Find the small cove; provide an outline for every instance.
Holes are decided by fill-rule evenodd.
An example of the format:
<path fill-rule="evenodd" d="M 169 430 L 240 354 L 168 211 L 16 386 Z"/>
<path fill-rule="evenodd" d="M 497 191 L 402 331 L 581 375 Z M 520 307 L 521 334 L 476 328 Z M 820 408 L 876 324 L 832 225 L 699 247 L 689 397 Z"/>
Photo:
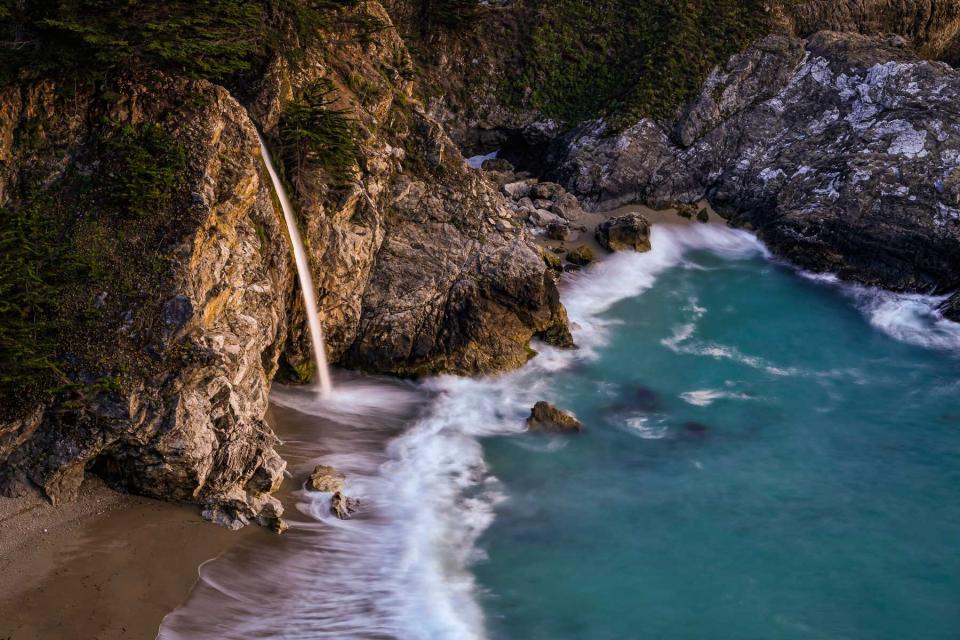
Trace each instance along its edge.
<path fill-rule="evenodd" d="M 362 517 L 342 523 L 327 514 L 327 497 L 294 490 L 284 501 L 295 515 L 288 537 L 279 542 L 257 542 L 205 565 L 192 598 L 166 619 L 160 638 L 902 638 L 953 638 L 960 624 L 955 602 L 960 580 L 954 545 L 960 530 L 960 364 L 955 347 L 960 328 L 931 316 L 932 301 L 862 289 L 802 275 L 771 260 L 753 236 L 716 226 L 657 225 L 651 254 L 619 254 L 569 279 L 562 290 L 581 350 L 571 353 L 540 347 L 541 355 L 520 371 L 488 379 L 441 378 L 414 385 L 363 380 L 337 382 L 347 395 L 332 408 L 294 390 L 275 390 L 273 419 L 284 424 L 286 455 L 297 479 L 319 461 L 348 472 L 348 492 L 364 501 Z M 588 425 L 585 434 L 567 439 L 524 434 L 523 419 L 538 399 L 547 399 L 575 412 Z"/>

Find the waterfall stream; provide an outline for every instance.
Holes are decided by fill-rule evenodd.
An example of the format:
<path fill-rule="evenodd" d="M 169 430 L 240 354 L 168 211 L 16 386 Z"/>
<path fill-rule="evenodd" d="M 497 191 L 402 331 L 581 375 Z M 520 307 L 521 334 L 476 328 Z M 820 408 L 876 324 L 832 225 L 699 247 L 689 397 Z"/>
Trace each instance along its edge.
<path fill-rule="evenodd" d="M 321 392 L 326 395 L 333 391 L 326 356 L 322 327 L 319 317 L 316 299 L 316 292 L 309 266 L 308 256 L 298 229 L 292 205 L 272 162 L 270 154 L 262 137 L 258 134 L 262 157 L 280 202 L 294 255 L 302 292 L 310 332 L 311 342 L 317 373 L 317 379 Z"/>

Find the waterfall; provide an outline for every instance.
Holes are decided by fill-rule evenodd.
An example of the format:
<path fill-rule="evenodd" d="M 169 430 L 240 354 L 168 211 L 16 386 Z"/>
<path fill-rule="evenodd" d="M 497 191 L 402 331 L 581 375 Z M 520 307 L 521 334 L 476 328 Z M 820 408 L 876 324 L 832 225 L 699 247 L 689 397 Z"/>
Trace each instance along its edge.
<path fill-rule="evenodd" d="M 274 167 L 268 150 L 262 136 L 258 134 L 262 157 L 281 205 L 288 233 L 292 246 L 301 287 L 310 333 L 319 386 L 322 394 L 327 395 L 333 390 L 327 362 L 322 328 L 318 312 L 315 289 L 309 266 L 308 257 L 298 229 L 292 205 L 284 187 Z"/>

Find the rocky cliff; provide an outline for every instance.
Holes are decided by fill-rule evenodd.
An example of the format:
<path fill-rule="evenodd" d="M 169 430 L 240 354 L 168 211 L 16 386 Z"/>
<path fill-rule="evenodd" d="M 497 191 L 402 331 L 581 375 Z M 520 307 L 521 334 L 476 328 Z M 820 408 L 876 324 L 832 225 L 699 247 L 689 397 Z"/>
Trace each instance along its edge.
<path fill-rule="evenodd" d="M 530 339 L 572 345 L 549 262 L 527 235 L 533 229 L 562 236 L 583 213 L 560 186 L 528 179 L 530 172 L 555 179 L 596 211 L 638 201 L 657 206 L 707 199 L 734 224 L 755 228 L 773 250 L 803 267 L 889 288 L 949 294 L 960 288 L 960 122 L 955 112 L 960 83 L 956 70 L 930 57 L 949 57 L 956 47 L 957 5 L 946 1 L 848 0 L 840 3 L 694 2 L 414 2 L 334 1 L 210 0 L 202 20 L 178 4 L 159 18 L 169 48 L 145 42 L 139 2 L 119 11 L 91 2 L 68 14 L 61 4 L 18 5 L 0 15 L 7 46 L 0 47 L 0 77 L 6 77 L 12 54 L 20 66 L 0 90 L 0 382 L 0 488 L 10 494 L 38 487 L 53 501 L 69 499 L 87 472 L 135 493 L 202 504 L 206 516 L 228 526 L 275 522 L 283 510 L 272 497 L 285 469 L 263 417 L 273 376 L 310 377 L 305 326 L 284 227 L 257 151 L 257 128 L 264 133 L 297 208 L 309 252 L 331 360 L 355 369 L 402 375 L 493 372 L 517 366 L 531 357 Z M 467 168 L 458 146 L 482 152 L 501 146 L 512 161 L 487 174 Z M 960 295 L 944 311 L 960 316 Z"/>
<path fill-rule="evenodd" d="M 800 37 L 808 37 L 819 31 L 856 32 L 866 35 L 896 34 L 908 38 L 920 54 L 927 57 L 938 58 L 949 52 L 954 45 L 960 32 L 960 5 L 952 0 L 809 0 L 800 2 L 784 3 L 775 10 L 785 29 Z"/>
<path fill-rule="evenodd" d="M 202 504 L 205 516 L 227 526 L 274 522 L 283 510 L 270 494 L 278 488 L 285 465 L 273 449 L 277 440 L 263 419 L 271 382 L 280 364 L 304 376 L 305 334 L 286 233 L 258 153 L 256 126 L 268 135 L 298 207 L 310 253 L 332 360 L 365 370 L 403 374 L 489 372 L 517 366 L 529 358 L 532 337 L 570 345 L 565 313 L 539 251 L 510 220 L 500 192 L 464 164 L 462 156 L 413 95 L 409 54 L 378 2 L 359 2 L 336 10 L 337 22 L 315 26 L 306 40 L 292 25 L 285 33 L 292 42 L 237 82 L 234 93 L 213 83 L 160 72 L 119 72 L 115 80 L 70 82 L 55 76 L 13 83 L 0 91 L 0 191 L 4 208 L 2 286 L 10 301 L 3 309 L 4 409 L 0 421 L 0 484 L 7 494 L 39 487 L 52 501 L 70 500 L 86 473 L 98 473 L 116 486 L 147 495 Z"/>
<path fill-rule="evenodd" d="M 836 273 L 844 278 L 901 291 L 952 294 L 960 285 L 957 275 L 960 264 L 960 124 L 954 106 L 960 94 L 960 74 L 948 65 L 917 58 L 903 39 L 822 32 L 805 41 L 786 36 L 769 36 L 713 73 L 698 98 L 689 104 L 671 128 L 647 119 L 616 135 L 607 136 L 603 122 L 582 126 L 559 146 L 558 173 L 569 188 L 601 210 L 634 201 L 662 207 L 672 202 L 694 202 L 705 197 L 734 223 L 753 227 L 775 252 L 808 269 Z"/>
<path fill-rule="evenodd" d="M 36 277 L 51 280 L 31 311 L 51 324 L 51 345 L 24 345 L 32 360 L 47 359 L 49 374 L 19 390 L 18 407 L 7 406 L 0 430 L 0 453 L 7 492 L 22 490 L 29 481 L 55 502 L 73 498 L 87 470 L 96 470 L 116 484 L 145 495 L 205 504 L 214 518 L 228 511 L 232 521 L 278 517 L 282 510 L 269 493 L 280 485 L 284 464 L 273 449 L 277 441 L 263 420 L 269 387 L 287 328 L 283 312 L 292 281 L 285 235 L 262 174 L 255 131 L 244 108 L 223 89 L 202 81 L 155 77 L 148 80 L 130 79 L 76 89 L 45 81 L 3 89 L 1 130 L 5 216 L 19 220 L 20 243 L 59 252 L 54 258 L 36 257 Z M 56 271 L 47 259 L 77 263 L 77 273 Z M 44 246 L 40 234 L 52 226 L 55 236 Z"/>

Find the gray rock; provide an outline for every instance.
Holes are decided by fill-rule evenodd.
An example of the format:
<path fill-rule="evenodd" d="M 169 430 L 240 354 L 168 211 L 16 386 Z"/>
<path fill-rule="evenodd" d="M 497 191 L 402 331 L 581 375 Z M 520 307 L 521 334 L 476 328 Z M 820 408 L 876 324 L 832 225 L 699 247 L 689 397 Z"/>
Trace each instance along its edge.
<path fill-rule="evenodd" d="M 571 222 L 575 222 L 581 219 L 584 214 L 583 210 L 577 198 L 566 191 L 557 195 L 549 207 L 549 211 L 558 215 Z"/>
<path fill-rule="evenodd" d="M 699 97 L 689 104 L 672 130 L 673 139 L 658 124 L 645 120 L 613 137 L 605 137 L 603 125 L 583 126 L 567 142 L 570 149 L 557 166 L 568 188 L 599 210 L 634 202 L 644 202 L 657 207 L 709 197 L 714 209 L 740 227 L 752 226 L 774 252 L 811 271 L 837 273 L 840 277 L 895 290 L 951 294 L 960 288 L 960 208 L 956 188 L 960 140 L 960 72 L 944 64 L 921 59 L 886 38 L 823 32 L 806 42 L 780 35 L 766 38 L 710 75 Z"/>
<path fill-rule="evenodd" d="M 535 182 L 535 180 L 521 180 L 519 181 L 502 185 L 502 190 L 505 195 L 515 200 L 530 196 L 532 186 Z"/>
<path fill-rule="evenodd" d="M 538 209 L 529 215 L 529 220 L 531 224 L 537 227 L 545 229 L 551 225 L 567 225 L 566 221 L 559 216 L 543 209 Z"/>
<path fill-rule="evenodd" d="M 531 190 L 532 197 L 536 199 L 551 200 L 565 192 L 562 186 L 556 183 L 550 182 L 541 182 L 534 185 Z"/>

